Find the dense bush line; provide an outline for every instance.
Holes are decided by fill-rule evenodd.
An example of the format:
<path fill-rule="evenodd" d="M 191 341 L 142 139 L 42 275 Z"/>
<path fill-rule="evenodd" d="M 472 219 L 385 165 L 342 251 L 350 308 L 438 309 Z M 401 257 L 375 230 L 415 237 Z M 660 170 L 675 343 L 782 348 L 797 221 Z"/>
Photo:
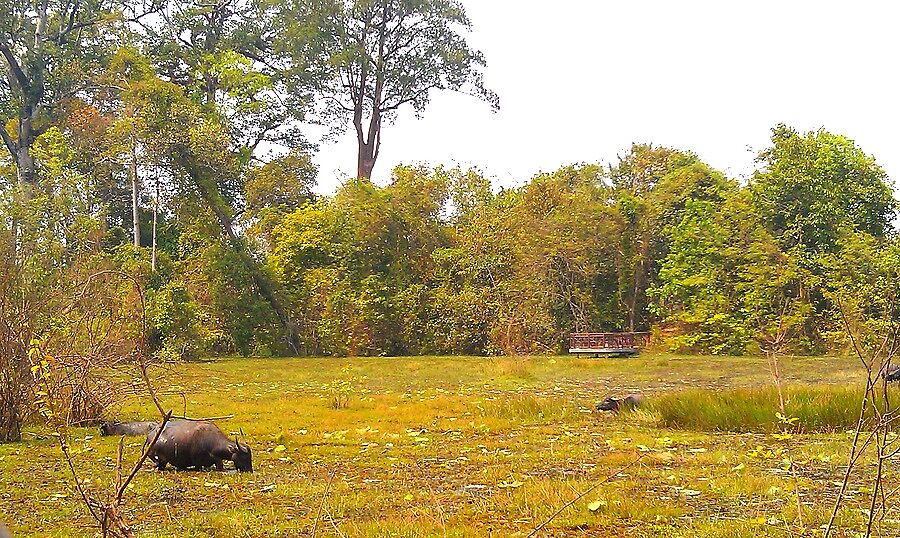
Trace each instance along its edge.
<path fill-rule="evenodd" d="M 32 199 L 28 207 L 34 231 L 18 236 L 41 261 L 42 279 L 55 279 L 74 264 L 100 264 L 138 276 L 145 285 L 153 349 L 160 358 L 192 358 L 204 353 L 354 355 L 549 353 L 563 351 L 569 331 L 653 330 L 656 345 L 674 350 L 718 354 L 757 353 L 772 347 L 796 353 L 841 352 L 847 345 L 838 304 L 860 313 L 859 323 L 891 316 L 899 254 L 892 226 L 896 204 L 883 170 L 848 139 L 822 131 L 802 134 L 781 125 L 773 130 L 772 146 L 760 156 L 760 170 L 746 183 L 727 178 L 688 152 L 637 144 L 613 166 L 578 165 L 539 175 L 515 189 L 497 189 L 475 170 L 399 166 L 386 186 L 363 179 L 350 180 L 332 196 L 314 197 L 308 159 L 280 161 L 249 170 L 242 188 L 249 200 L 260 181 L 298 185 L 276 202 L 245 218 L 233 240 L 222 235 L 213 210 L 194 197 L 172 197 L 157 216 L 155 261 L 148 246 L 134 247 L 123 226 L 123 208 L 99 197 L 94 179 L 74 159 L 81 140 L 77 131 L 50 130 L 42 139 L 55 167 L 41 170 L 61 180 L 58 189 Z M 260 277 L 269 283 L 295 329 L 293 349 L 276 312 L 255 283 Z M 246 247 L 260 266 L 248 265 L 242 249 Z"/>
<path fill-rule="evenodd" d="M 268 265 L 291 297 L 309 354 L 475 354 L 560 352 L 570 331 L 653 330 L 662 346 L 679 350 L 718 354 L 756 353 L 771 348 L 798 353 L 841 351 L 846 345 L 836 299 L 851 301 L 875 293 L 890 297 L 891 279 L 898 268 L 891 225 L 897 207 L 883 170 L 848 139 L 822 131 L 802 134 L 781 125 L 773 130 L 772 146 L 760 155 L 760 170 L 745 184 L 729 179 L 690 153 L 638 144 L 614 166 L 581 165 L 539 175 L 519 188 L 496 192 L 474 171 L 400 167 L 383 188 L 365 180 L 350 181 L 334 196 L 308 203 L 285 215 L 266 239 Z M 874 316 L 880 305 L 872 303 L 866 310 Z"/>

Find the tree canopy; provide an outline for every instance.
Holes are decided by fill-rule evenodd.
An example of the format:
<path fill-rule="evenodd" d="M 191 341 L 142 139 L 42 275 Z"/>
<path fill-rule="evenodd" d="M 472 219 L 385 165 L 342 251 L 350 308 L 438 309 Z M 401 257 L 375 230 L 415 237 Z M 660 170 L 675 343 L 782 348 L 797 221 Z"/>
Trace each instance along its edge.
<path fill-rule="evenodd" d="M 471 29 L 471 23 L 461 3 L 454 0 L 333 0 L 329 2 L 300 2 L 302 15 L 313 16 L 326 27 L 324 67 L 315 91 L 324 104 L 320 109 L 323 121 L 342 131 L 350 119 L 356 134 L 358 149 L 357 177 L 370 177 L 380 150 L 383 126 L 394 118 L 402 107 L 409 106 L 418 114 L 423 113 L 434 92 L 444 90 L 467 93 L 485 101 L 495 110 L 499 108 L 499 97 L 484 85 L 482 68 L 487 64 L 483 54 L 469 46 L 462 32 Z"/>
<path fill-rule="evenodd" d="M 823 130 L 804 132 L 777 124 L 750 180 L 743 183 L 706 164 L 694 151 L 637 142 L 611 163 L 564 166 L 502 190 L 476 169 L 398 165 L 385 185 L 367 179 L 376 160 L 383 126 L 405 108 L 422 114 L 435 91 L 467 92 L 497 108 L 499 98 L 484 85 L 485 58 L 465 40 L 471 23 L 460 3 L 449 0 L 229 0 L 212 4 L 187 0 L 142 3 L 110 1 L 30 3 L 6 0 L 0 25 L 2 137 L 6 151 L 0 155 L 0 241 L 16 279 L 0 283 L 6 303 L 29 309 L 2 314 L 31 320 L 10 348 L 26 363 L 28 342 L 52 323 L 52 287 L 85 267 L 108 267 L 131 275 L 146 287 L 152 351 L 160 359 L 192 358 L 204 353 L 353 355 L 358 354 L 483 354 L 559 352 L 571 331 L 653 331 L 660 346 L 702 353 L 749 353 L 779 348 L 801 353 L 839 351 L 845 344 L 838 309 L 865 294 L 891 294 L 883 278 L 874 283 L 867 274 L 890 275 L 895 268 L 897 202 L 889 178 L 875 160 L 849 138 Z M 357 130 L 359 174 L 330 195 L 316 194 L 315 146 L 305 135 L 311 121 Z M 889 310 L 888 303 L 872 301 L 873 309 Z"/>

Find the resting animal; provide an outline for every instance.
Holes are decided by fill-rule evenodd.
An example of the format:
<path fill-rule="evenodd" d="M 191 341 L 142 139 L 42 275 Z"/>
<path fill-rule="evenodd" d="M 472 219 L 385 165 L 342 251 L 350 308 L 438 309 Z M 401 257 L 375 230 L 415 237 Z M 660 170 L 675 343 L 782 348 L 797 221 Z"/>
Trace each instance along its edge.
<path fill-rule="evenodd" d="M 232 461 L 238 471 L 252 472 L 252 460 L 251 449 L 235 440 L 231 440 L 215 424 L 205 421 L 176 420 L 167 423 L 160 434 L 158 440 L 150 450 L 148 456 L 157 466 L 158 470 L 164 470 L 169 463 L 180 470 L 194 468 L 198 470 L 215 466 L 217 470 L 224 470 L 223 461 Z M 147 443 L 152 442 L 156 434 L 155 430 L 147 433 Z"/>
<path fill-rule="evenodd" d="M 644 399 L 643 395 L 639 394 L 629 394 L 621 399 L 609 397 L 596 405 L 596 409 L 599 411 L 612 411 L 616 413 L 620 411 L 629 411 L 641 405 Z"/>
<path fill-rule="evenodd" d="M 147 434 L 156 430 L 159 425 L 157 422 L 145 421 L 139 422 L 105 422 L 100 426 L 101 436 L 119 435 L 138 436 Z"/>

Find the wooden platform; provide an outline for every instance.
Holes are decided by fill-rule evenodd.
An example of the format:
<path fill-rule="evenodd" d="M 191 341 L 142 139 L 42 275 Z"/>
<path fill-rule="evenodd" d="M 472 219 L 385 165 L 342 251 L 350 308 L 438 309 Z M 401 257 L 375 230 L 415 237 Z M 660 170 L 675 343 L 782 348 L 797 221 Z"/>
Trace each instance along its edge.
<path fill-rule="evenodd" d="M 637 354 L 641 348 L 649 342 L 650 333 L 644 332 L 625 332 L 623 333 L 571 333 L 569 340 L 569 352 L 575 354 L 591 354 L 597 356 L 603 355 L 608 356 L 627 356 Z"/>

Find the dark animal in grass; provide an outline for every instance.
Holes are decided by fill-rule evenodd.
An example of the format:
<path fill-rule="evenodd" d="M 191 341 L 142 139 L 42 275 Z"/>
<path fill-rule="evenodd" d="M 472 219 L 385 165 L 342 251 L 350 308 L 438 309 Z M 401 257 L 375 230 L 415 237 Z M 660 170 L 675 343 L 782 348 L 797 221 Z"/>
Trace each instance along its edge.
<path fill-rule="evenodd" d="M 159 425 L 157 422 L 147 421 L 139 422 L 105 422 L 100 427 L 101 435 L 104 436 L 116 435 L 137 436 L 145 435 L 156 430 Z"/>
<path fill-rule="evenodd" d="M 596 405 L 596 409 L 599 411 L 612 411 L 615 413 L 622 411 L 630 411 L 642 404 L 644 399 L 641 394 L 628 394 L 628 395 L 620 399 L 609 397 Z"/>
<path fill-rule="evenodd" d="M 232 440 L 213 423 L 205 421 L 174 420 L 166 424 L 156 443 L 149 452 L 148 456 L 156 465 L 159 470 L 164 470 L 169 463 L 179 470 L 193 468 L 199 470 L 214 467 L 218 470 L 224 470 L 224 461 L 232 461 L 238 471 L 252 472 L 252 460 L 251 449 L 236 439 Z M 147 443 L 151 443 L 157 432 L 152 431 L 147 434 Z"/>
<path fill-rule="evenodd" d="M 900 366 L 891 366 L 883 375 L 885 380 L 890 383 L 891 382 L 896 382 L 900 383 Z"/>

